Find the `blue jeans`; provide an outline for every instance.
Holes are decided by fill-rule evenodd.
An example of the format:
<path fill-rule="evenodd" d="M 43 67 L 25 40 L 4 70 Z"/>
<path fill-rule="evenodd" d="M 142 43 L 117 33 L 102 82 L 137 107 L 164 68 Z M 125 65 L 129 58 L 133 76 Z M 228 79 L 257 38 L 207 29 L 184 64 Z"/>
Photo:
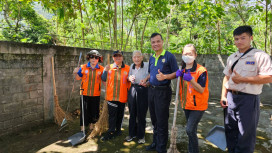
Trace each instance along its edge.
<path fill-rule="evenodd" d="M 190 153 L 199 153 L 198 143 L 197 132 L 197 128 L 198 124 L 202 117 L 205 111 L 192 110 L 188 110 L 184 109 L 184 111 L 186 118 L 187 122 L 186 127 L 186 132 L 188 136 L 189 140 L 188 148 L 189 152 Z"/>

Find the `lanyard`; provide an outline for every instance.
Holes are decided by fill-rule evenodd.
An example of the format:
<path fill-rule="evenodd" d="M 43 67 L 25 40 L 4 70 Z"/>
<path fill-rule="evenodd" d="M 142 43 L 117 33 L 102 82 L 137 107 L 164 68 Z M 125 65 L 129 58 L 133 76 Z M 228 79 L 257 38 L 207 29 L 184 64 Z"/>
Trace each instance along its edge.
<path fill-rule="evenodd" d="M 234 62 L 231 68 L 232 73 L 233 71 L 233 70 L 236 64 L 238 63 L 239 59 L 245 55 L 253 49 L 255 48 L 249 48 L 241 57 Z"/>

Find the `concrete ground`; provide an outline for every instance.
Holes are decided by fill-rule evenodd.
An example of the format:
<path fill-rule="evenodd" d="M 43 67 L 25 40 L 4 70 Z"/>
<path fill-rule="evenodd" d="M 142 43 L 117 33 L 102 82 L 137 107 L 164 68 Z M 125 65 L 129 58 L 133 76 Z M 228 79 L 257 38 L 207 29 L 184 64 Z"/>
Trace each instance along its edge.
<path fill-rule="evenodd" d="M 122 152 L 141 153 L 146 152 L 144 148 L 152 142 L 152 130 L 151 121 L 148 114 L 147 118 L 146 137 L 146 144 L 137 144 L 137 141 L 127 142 L 123 141 L 128 133 L 128 110 L 126 109 L 123 125 L 122 135 L 112 140 L 104 142 L 100 142 L 100 137 L 95 138 L 73 148 L 68 142 L 66 138 L 80 131 L 79 122 L 79 118 L 75 117 L 74 121 L 70 123 L 66 128 L 59 132 L 58 126 L 53 123 L 49 123 L 16 134 L 0 137 L 0 153 L 18 153 L 37 152 L 41 153 L 48 152 L 52 153 L 63 152 L 68 153 L 91 152 L 104 152 L 115 153 Z M 223 117 L 222 110 L 217 100 L 210 100 L 208 109 L 205 113 L 198 127 L 198 132 L 200 151 L 202 153 L 222 153 L 224 152 L 208 141 L 205 138 L 209 131 L 215 125 L 223 125 Z M 258 133 L 255 152 L 258 153 L 270 153 L 272 149 L 272 122 L 269 117 L 272 113 L 272 106 L 263 106 L 261 110 L 260 120 L 258 128 Z M 182 109 L 181 109 L 179 105 L 177 121 L 178 133 L 176 140 L 177 140 L 177 148 L 182 153 L 186 153 L 187 151 L 188 139 L 185 130 L 185 123 L 186 123 Z M 171 130 L 174 108 L 174 99 L 170 109 L 169 128 Z M 170 143 L 170 135 L 171 131 L 169 130 L 169 140 L 168 147 Z"/>

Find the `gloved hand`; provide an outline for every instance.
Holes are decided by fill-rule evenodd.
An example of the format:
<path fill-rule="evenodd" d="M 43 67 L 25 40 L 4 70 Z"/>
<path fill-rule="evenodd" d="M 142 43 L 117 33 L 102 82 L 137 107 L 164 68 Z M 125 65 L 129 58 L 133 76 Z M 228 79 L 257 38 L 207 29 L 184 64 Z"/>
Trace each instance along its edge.
<path fill-rule="evenodd" d="M 183 69 L 181 70 L 177 70 L 176 73 L 176 78 L 181 76 L 182 78 L 183 76 Z"/>
<path fill-rule="evenodd" d="M 190 70 L 187 71 L 189 72 L 184 73 L 183 78 L 185 81 L 191 81 L 192 79 L 192 77 L 190 73 Z"/>

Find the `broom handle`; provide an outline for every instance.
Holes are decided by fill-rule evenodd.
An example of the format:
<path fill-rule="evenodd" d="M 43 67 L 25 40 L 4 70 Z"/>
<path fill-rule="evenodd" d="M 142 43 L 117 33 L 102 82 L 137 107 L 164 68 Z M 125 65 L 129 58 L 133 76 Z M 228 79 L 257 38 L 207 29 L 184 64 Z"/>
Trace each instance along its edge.
<path fill-rule="evenodd" d="M 106 85 L 105 85 L 105 101 L 107 97 L 107 84 L 108 84 L 108 78 L 106 78 Z M 109 53 L 107 54 L 107 65 L 109 65 L 110 64 L 110 54 Z M 107 77 L 108 77 L 108 74 L 107 74 Z M 108 72 L 107 72 L 108 73 Z"/>
<path fill-rule="evenodd" d="M 81 58 L 82 54 L 82 52 L 80 52 L 80 54 L 77 67 L 80 67 Z M 75 74 L 73 78 L 73 84 L 72 91 L 73 93 L 75 80 L 77 74 Z"/>
<path fill-rule="evenodd" d="M 178 77 L 177 82 L 176 92 L 175 101 L 175 108 L 174 112 L 173 127 L 177 126 L 176 125 L 176 121 L 177 113 L 178 101 L 179 87 L 180 77 Z M 181 69 L 180 66 L 179 69 Z"/>
<path fill-rule="evenodd" d="M 53 81 L 54 93 L 55 97 L 57 95 L 56 92 L 56 88 L 55 79 L 54 66 L 54 57 L 52 57 L 52 71 Z"/>
<path fill-rule="evenodd" d="M 84 111 L 84 104 L 83 100 L 84 102 L 83 98 L 83 94 L 81 95 L 81 99 L 82 111 L 81 109 L 82 113 L 82 118 L 83 128 L 83 132 L 85 136 L 85 124 Z"/>
<path fill-rule="evenodd" d="M 73 86 L 69 96 L 69 101 L 67 106 L 66 111 L 67 112 L 69 108 L 71 99 L 71 96 L 74 90 L 75 79 L 77 74 L 75 74 L 73 78 Z M 78 63 L 77 67 L 81 66 L 80 65 L 81 60 L 82 52 L 80 52 Z"/>

